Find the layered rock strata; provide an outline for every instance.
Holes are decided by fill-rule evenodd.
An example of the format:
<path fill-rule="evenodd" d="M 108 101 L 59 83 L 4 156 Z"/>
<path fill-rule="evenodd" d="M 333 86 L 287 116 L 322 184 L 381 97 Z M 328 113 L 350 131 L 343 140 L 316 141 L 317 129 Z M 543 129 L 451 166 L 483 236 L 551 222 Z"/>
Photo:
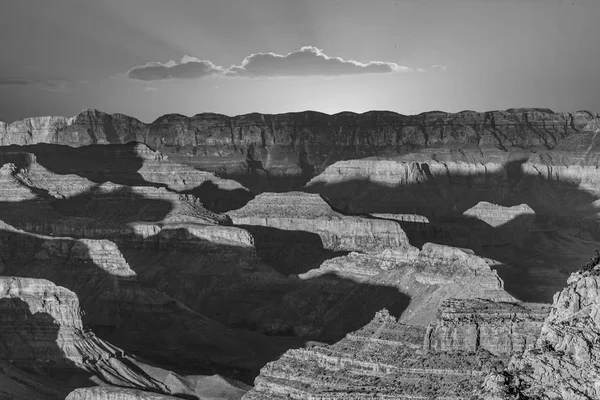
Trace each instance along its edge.
<path fill-rule="evenodd" d="M 76 389 L 67 396 L 65 400 L 174 400 L 181 398 L 177 397 L 161 394 L 147 392 L 134 389 L 128 389 L 116 387 L 102 386 L 103 387 L 81 388 Z"/>
<path fill-rule="evenodd" d="M 425 398 L 448 399 L 471 398 L 476 395 L 488 371 L 502 368 L 510 355 L 521 350 L 520 346 L 494 346 L 498 351 L 496 355 L 485 350 L 491 341 L 484 340 L 481 346 L 466 347 L 459 344 L 434 349 L 431 344 L 432 329 L 402 324 L 386 310 L 382 310 L 364 327 L 347 335 L 335 345 L 317 344 L 308 348 L 287 351 L 279 360 L 267 364 L 255 382 L 255 387 L 242 399 L 282 399 L 286 398 L 318 400 L 333 399 L 394 399 Z M 443 326 L 451 319 L 447 308 L 454 307 L 454 312 L 463 316 L 484 305 L 499 312 L 494 322 L 493 311 L 489 314 L 487 323 L 501 325 L 509 314 L 522 319 L 515 331 L 506 330 L 496 335 L 496 344 L 501 343 L 503 339 L 514 340 L 521 334 L 540 334 L 540 310 L 543 315 L 543 306 L 502 303 L 498 304 L 477 300 L 447 301 L 442 317 L 437 326 Z M 459 316 L 452 321 L 467 333 L 467 341 L 476 338 L 469 329 L 473 321 Z M 488 338 L 494 340 L 490 331 Z M 434 335 L 443 333 L 439 330 Z"/>
<path fill-rule="evenodd" d="M 600 340 L 599 317 L 598 311 L 600 307 L 600 268 L 597 258 L 585 268 L 570 276 L 567 287 L 555 295 L 549 316 L 545 320 L 540 334 L 536 343 L 522 354 L 512 358 L 507 368 L 500 373 L 487 376 L 480 398 L 492 399 L 534 398 L 539 399 L 574 399 L 581 400 L 594 399 L 600 397 L 600 370 L 597 364 L 600 356 L 597 344 Z"/>
<path fill-rule="evenodd" d="M 300 279 L 316 279 L 331 276 L 338 276 L 367 285 L 393 290 L 410 300 L 394 311 L 400 318 L 400 322 L 413 325 L 426 326 L 436 319 L 436 311 L 448 298 L 460 298 L 464 299 L 475 298 L 512 302 L 517 300 L 504 290 L 504 283 L 487 261 L 477 256 L 468 250 L 430 243 L 426 243 L 420 251 L 416 250 L 411 252 L 388 250 L 373 254 L 352 253 L 328 260 L 318 268 L 299 275 Z"/>
<path fill-rule="evenodd" d="M 82 373 L 88 373 L 93 381 L 138 389 L 161 393 L 196 395 L 202 390 L 192 383 L 199 378 L 189 379 L 154 366 L 150 366 L 128 355 L 122 350 L 96 337 L 93 333 L 84 331 L 77 297 L 74 293 L 47 280 L 39 279 L 8 277 L 0 277 L 0 317 L 2 321 L 0 328 L 1 349 L 0 358 L 25 368 L 41 366 L 50 373 L 55 370 L 68 369 Z"/>
<path fill-rule="evenodd" d="M 12 163 L 20 170 L 24 171 L 33 184 L 55 195 L 66 197 L 82 193 L 90 188 L 90 183 L 86 183 L 83 177 L 94 184 L 100 184 L 108 182 L 131 186 L 148 186 L 168 189 L 175 192 L 200 196 L 209 208 L 218 212 L 240 207 L 252 198 L 252 194 L 236 181 L 219 178 L 210 172 L 201 171 L 186 165 L 170 161 L 167 157 L 141 143 L 133 142 L 119 145 L 95 145 L 76 148 L 60 145 L 46 144 L 0 147 L 0 164 Z"/>
<path fill-rule="evenodd" d="M 246 263 L 245 269 L 237 266 L 241 261 L 232 253 L 229 260 L 222 258 L 223 251 L 215 253 L 207 245 L 202 250 L 215 260 L 210 263 L 212 271 L 197 262 L 203 256 L 202 251 L 173 258 L 177 251 L 169 255 L 162 252 L 162 261 L 167 265 L 159 270 L 151 263 L 151 269 L 134 271 L 115 244 L 106 240 L 78 239 L 42 236 L 23 232 L 2 223 L 0 227 L 0 257 L 3 261 L 4 274 L 26 277 L 46 278 L 72 290 L 79 296 L 84 313 L 83 320 L 87 327 L 95 330 L 104 338 L 124 349 L 179 368 L 192 368 L 203 373 L 225 373 L 236 371 L 240 379 L 249 379 L 265 361 L 293 345 L 295 340 L 270 340 L 256 333 L 232 330 L 193 309 L 201 309 L 202 302 L 193 301 L 233 282 L 255 282 L 255 265 Z M 166 266 L 174 261 L 176 265 L 182 264 L 187 273 L 175 277 Z M 260 272 L 266 276 L 275 274 L 269 268 Z M 177 296 L 172 297 L 157 289 L 162 289 Z M 220 279 L 206 279 L 209 274 Z M 135 257 L 127 255 L 129 259 L 135 261 Z M 180 301 L 187 300 L 190 307 Z M 181 276 L 188 276 L 182 283 Z M 157 258 L 155 249 L 152 257 Z M 186 325 L 185 331 L 179 328 Z"/>
<path fill-rule="evenodd" d="M 245 226 L 259 226 L 286 231 L 303 231 L 317 235 L 321 240 L 323 249 L 333 251 L 357 251 L 366 252 L 379 251 L 390 248 L 411 250 L 411 246 L 406 235 L 399 224 L 393 220 L 389 220 L 355 216 L 347 216 L 333 210 L 323 197 L 318 195 L 299 192 L 289 192 L 285 193 L 264 193 L 258 196 L 241 209 L 227 213 L 234 224 Z"/>
<path fill-rule="evenodd" d="M 544 320 L 550 312 L 550 304 L 496 302 L 478 299 L 451 299 L 444 302 L 439 310 L 437 321 L 429 325 L 426 332 L 424 346 L 426 350 L 441 351 L 462 351 L 473 352 L 482 349 L 499 356 L 504 355 L 519 354 L 536 341 L 541 330 Z"/>
<path fill-rule="evenodd" d="M 149 125 L 121 114 L 110 115 L 94 110 L 85 110 L 74 118 L 51 117 L 33 118 L 0 125 L 0 145 L 20 144 L 53 143 L 80 146 L 91 144 L 141 142 L 168 155 L 174 160 L 231 176 L 252 177 L 249 183 L 256 187 L 296 187 L 334 162 L 345 159 L 403 154 L 416 148 L 461 147 L 466 143 L 476 147 L 492 147 L 503 149 L 514 147 L 553 147 L 560 139 L 582 130 L 594 118 L 590 112 L 557 113 L 544 109 L 510 109 L 482 113 L 467 111 L 454 114 L 436 111 L 410 116 L 381 111 L 373 111 L 362 114 L 347 112 L 331 115 L 314 112 L 305 112 L 274 115 L 251 114 L 234 117 L 207 113 L 189 117 L 176 114 L 164 115 Z M 278 177 L 286 178 L 285 182 L 277 182 Z"/>

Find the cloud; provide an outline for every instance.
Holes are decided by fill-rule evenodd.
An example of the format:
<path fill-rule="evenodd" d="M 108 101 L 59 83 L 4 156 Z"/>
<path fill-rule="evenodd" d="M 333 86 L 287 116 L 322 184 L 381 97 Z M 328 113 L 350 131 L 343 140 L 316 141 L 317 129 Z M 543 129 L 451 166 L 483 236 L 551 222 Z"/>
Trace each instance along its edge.
<path fill-rule="evenodd" d="M 186 56 L 180 62 L 170 61 L 166 63 L 151 62 L 131 69 L 127 72 L 127 76 L 132 79 L 148 81 L 171 79 L 192 79 L 210 76 L 251 77 L 321 76 L 336 76 L 403 72 L 414 72 L 414 69 L 390 62 L 372 61 L 364 63 L 354 60 L 345 60 L 339 57 L 330 57 L 321 50 L 312 46 L 306 46 L 297 51 L 282 55 L 274 53 L 257 53 L 247 56 L 240 65 L 233 65 L 227 68 L 216 65 L 210 61 Z"/>
<path fill-rule="evenodd" d="M 271 53 L 256 53 L 245 58 L 240 66 L 232 66 L 227 71 L 227 75 L 252 76 L 309 76 L 313 75 L 328 76 L 355 75 L 359 74 L 405 72 L 414 72 L 411 68 L 400 66 L 395 63 L 376 61 L 365 63 L 353 60 L 345 60 L 339 57 L 331 57 L 324 54 L 322 50 L 311 46 L 305 46 L 298 51 L 282 55 Z"/>
<path fill-rule="evenodd" d="M 39 80 L 31 79 L 9 78 L 0 78 L 0 87 L 32 87 L 37 88 L 41 90 L 52 92 L 59 92 L 63 93 L 70 92 L 72 88 L 72 82 L 67 80 L 57 79 L 51 79 Z"/>
<path fill-rule="evenodd" d="M 432 65 L 431 64 L 430 69 L 435 69 L 433 70 L 438 69 L 444 71 L 446 71 L 448 67 L 444 65 L 440 65 L 436 64 L 437 65 Z"/>
<path fill-rule="evenodd" d="M 144 90 L 146 92 L 155 92 L 159 90 L 155 87 L 145 87 Z"/>
<path fill-rule="evenodd" d="M 135 67 L 126 72 L 129 78 L 138 80 L 147 81 L 163 80 L 172 78 L 187 79 L 194 79 L 217 74 L 221 74 L 224 72 L 223 68 L 215 65 L 211 62 L 206 60 L 202 60 L 188 56 L 184 56 L 179 64 L 173 60 L 165 64 L 154 62 L 150 62 L 142 66 Z"/>

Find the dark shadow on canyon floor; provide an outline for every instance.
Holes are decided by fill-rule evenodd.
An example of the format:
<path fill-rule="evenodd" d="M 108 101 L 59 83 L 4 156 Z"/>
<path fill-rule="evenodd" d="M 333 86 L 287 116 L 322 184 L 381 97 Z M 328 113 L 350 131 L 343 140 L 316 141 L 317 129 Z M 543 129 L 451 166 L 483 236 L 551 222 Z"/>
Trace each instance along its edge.
<path fill-rule="evenodd" d="M 434 176 L 426 170 L 426 163 L 420 166 L 427 178 L 422 182 L 391 187 L 364 179 L 331 184 L 316 184 L 304 189 L 309 192 L 322 194 L 334 208 L 348 214 L 361 215 L 380 214 L 414 214 L 426 217 L 430 222 L 399 221 L 413 245 L 420 247 L 425 241 L 472 249 L 480 256 L 492 258 L 500 262 L 496 269 L 505 282 L 505 288 L 519 299 L 527 301 L 551 302 L 553 293 L 565 286 L 567 277 L 588 259 L 600 242 L 600 227 L 592 203 L 599 199 L 578 187 L 576 183 L 560 181 L 554 176 L 550 179 L 528 173 L 523 168 L 524 160 L 516 160 L 506 164 L 502 170 L 485 174 L 455 175 L 449 174 Z M 530 207 L 534 214 L 522 214 L 494 227 L 464 212 L 483 201 L 507 207 L 524 204 Z M 552 285 L 543 290 L 537 288 L 541 279 Z M 394 219 L 393 215 L 386 215 L 378 218 Z M 547 263 L 547 276 L 544 276 L 544 263 Z"/>
<path fill-rule="evenodd" d="M 45 395 L 49 398 L 64 398 L 71 391 L 77 387 L 91 386 L 95 385 L 89 379 L 90 375 L 76 368 L 75 364 L 65 356 L 58 344 L 59 336 L 59 326 L 57 322 L 50 314 L 43 312 L 32 313 L 27 303 L 19 298 L 13 297 L 0 298 L 0 360 L 10 362 L 11 368 L 6 371 L 6 376 L 29 390 Z M 9 388 L 0 388 L 0 398 L 3 390 Z M 0 368 L 1 375 L 4 368 Z"/>
<path fill-rule="evenodd" d="M 63 145 L 48 144 L 0 146 L 0 166 L 7 163 L 13 163 L 20 169 L 28 169 L 34 161 L 51 172 L 61 175 L 72 174 L 80 176 L 98 184 L 110 182 L 122 185 L 163 188 L 171 191 L 165 183 L 147 181 L 139 172 L 145 161 L 136 151 L 137 142 L 130 142 L 125 144 L 92 145 L 75 148 Z M 205 207 L 214 212 L 225 212 L 242 207 L 254 197 L 252 193 L 243 189 L 226 190 L 220 188 L 214 183 L 210 181 L 205 181 L 195 188 L 179 192 L 183 194 L 191 194 L 201 199 Z"/>
<path fill-rule="evenodd" d="M 114 193 L 85 193 L 71 198 L 50 203 L 42 197 L 29 201 L 0 203 L 0 219 L 26 232 L 0 229 L 0 258 L 6 266 L 4 273 L 16 276 L 47 279 L 76 293 L 84 310 L 83 323 L 102 338 L 145 359 L 184 374 L 219 374 L 251 384 L 264 363 L 277 359 L 288 348 L 302 347 L 307 340 L 334 342 L 369 322 L 376 311 L 386 307 L 399 316 L 409 303 L 409 298 L 395 288 L 370 285 L 331 275 L 305 280 L 282 275 L 265 264 L 246 248 L 217 244 L 195 237 L 180 227 L 143 237 L 127 224 L 136 221 L 163 218 L 171 209 L 172 203 L 158 199 L 147 199 L 129 190 L 121 189 Z M 98 262 L 109 255 L 92 243 L 78 241 L 77 238 L 107 239 L 116 243 L 135 274 L 137 282 L 115 270 L 111 260 L 104 268 Z M 299 244 L 299 252 L 307 252 L 305 260 L 313 260 L 323 245 L 313 237 L 307 244 Z M 281 239 L 303 240 L 306 233 L 290 233 L 293 238 L 270 231 L 268 235 L 277 236 L 281 256 L 286 245 Z M 245 276 L 242 269 L 249 266 L 259 272 Z M 34 234 L 55 236 L 42 237 Z"/>
<path fill-rule="evenodd" d="M 255 197 L 253 193 L 247 190 L 242 189 L 226 190 L 221 189 L 214 183 L 210 181 L 206 181 L 193 189 L 179 192 L 181 193 L 194 195 L 200 199 L 205 207 L 211 211 L 219 213 L 223 213 L 243 207 L 245 205 Z"/>
<path fill-rule="evenodd" d="M 284 275 L 301 274 L 317 267 L 325 260 L 347 254 L 349 252 L 339 252 L 329 251 L 324 248 L 322 240 L 320 236 L 314 233 L 300 230 L 293 231 L 264 226 L 250 225 L 236 225 L 252 233 L 258 256 L 268 264 Z"/>

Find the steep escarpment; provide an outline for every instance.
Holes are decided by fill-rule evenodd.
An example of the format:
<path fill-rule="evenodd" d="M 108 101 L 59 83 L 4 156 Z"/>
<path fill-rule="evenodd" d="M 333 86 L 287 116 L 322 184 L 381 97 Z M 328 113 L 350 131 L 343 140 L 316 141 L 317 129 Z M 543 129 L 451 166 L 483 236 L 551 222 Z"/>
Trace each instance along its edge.
<path fill-rule="evenodd" d="M 74 148 L 62 145 L 46 144 L 0 147 L 0 164 L 14 164 L 18 169 L 26 172 L 27 176 L 43 189 L 49 190 L 53 193 L 71 196 L 77 194 L 86 189 L 83 179 L 95 184 L 113 183 L 130 186 L 163 188 L 183 194 L 191 194 L 202 198 L 205 205 L 214 211 L 219 212 L 241 207 L 252 197 L 251 193 L 239 183 L 232 180 L 220 179 L 211 173 L 198 170 L 186 165 L 170 161 L 167 157 L 144 144 L 133 142 L 117 145 L 93 145 Z M 56 185 L 62 189 L 57 191 Z"/>
<path fill-rule="evenodd" d="M 258 196 L 242 208 L 228 213 L 233 223 L 242 226 L 257 226 L 287 231 L 302 231 L 315 234 L 321 239 L 323 248 L 332 251 L 358 251 L 365 252 L 382 250 L 387 248 L 410 249 L 407 236 L 396 221 L 355 216 L 348 216 L 335 211 L 321 196 L 299 192 L 288 192 L 286 193 L 265 193 Z"/>
<path fill-rule="evenodd" d="M 472 249 L 478 254 L 511 266 L 498 271 L 504 276 L 511 293 L 526 301 L 550 301 L 553 295 L 584 260 L 578 255 L 593 251 L 595 241 L 599 240 L 597 204 L 600 197 L 595 148 L 599 139 L 595 131 L 589 130 L 559 141 L 555 148 L 532 153 L 515 151 L 494 153 L 444 150 L 421 151 L 393 158 L 374 158 L 336 162 L 307 184 L 305 190 L 325 196 L 333 207 L 345 213 L 380 215 L 421 215 L 428 223 L 402 223 L 412 244 L 420 245 L 425 241 Z M 575 146 L 576 141 L 585 141 L 584 145 Z"/>
<path fill-rule="evenodd" d="M 79 376 L 81 381 L 87 376 L 89 386 L 94 383 L 115 385 L 121 387 L 137 389 L 139 393 L 146 391 L 169 394 L 201 395 L 193 383 L 196 378 L 189 379 L 154 366 L 150 366 L 99 338 L 89 331 L 84 331 L 77 297 L 74 293 L 47 280 L 40 279 L 9 277 L 0 277 L 0 317 L 2 321 L 0 328 L 0 358 L 25 371 L 34 370 L 59 379 L 66 377 L 66 382 L 73 382 L 73 377 Z M 123 390 L 115 387 L 115 391 Z"/>
<path fill-rule="evenodd" d="M 367 287 L 382 288 L 376 296 L 383 300 L 387 290 L 399 300 L 404 300 L 386 307 L 403 323 L 419 326 L 426 326 L 436 319 L 436 311 L 444 301 L 450 298 L 479 298 L 497 301 L 515 301 L 515 299 L 503 289 L 503 282 L 487 262 L 470 252 L 445 246 L 427 243 L 421 251 L 404 252 L 390 249 L 377 253 L 362 254 L 352 253 L 325 261 L 320 267 L 299 275 L 299 279 L 312 280 L 339 277 L 358 282 Z M 360 297 L 355 299 L 348 295 L 341 301 L 332 296 L 327 289 L 323 289 L 324 304 L 331 304 L 330 315 L 336 323 L 323 332 L 334 333 L 345 324 L 344 319 L 352 316 L 377 311 L 372 309 L 377 303 L 372 300 L 361 304 Z M 299 302 L 301 293 L 291 293 L 286 297 L 291 301 Z"/>
<path fill-rule="evenodd" d="M 3 273 L 13 276 L 48 279 L 75 292 L 79 298 L 84 311 L 83 322 L 86 327 L 94 330 L 104 339 L 126 350 L 146 357 L 162 365 L 188 369 L 192 364 L 198 373 L 229 373 L 237 369 L 240 379 L 247 379 L 267 360 L 292 345 L 291 341 L 271 340 L 251 332 L 232 330 L 159 290 L 160 285 L 150 286 L 151 280 L 145 271 L 141 271 L 141 280 L 114 243 L 106 240 L 78 239 L 51 237 L 22 232 L 4 224 L 0 230 L 0 255 L 4 268 Z M 245 279 L 239 275 L 245 271 L 233 268 L 237 261 L 230 268 L 220 273 L 224 282 Z M 196 295 L 198 287 L 183 290 L 181 285 L 176 288 L 181 299 Z M 208 272 L 189 275 L 200 281 Z M 248 266 L 245 273 L 252 276 L 252 267 Z M 151 270 L 148 275 L 156 275 L 159 271 Z M 193 285 L 195 280 L 191 280 L 183 286 Z M 168 281 L 161 287 L 168 288 Z M 166 277 L 168 271 L 160 271 Z M 179 328 L 186 325 L 185 331 Z M 192 308 L 197 304 L 190 302 Z"/>
<path fill-rule="evenodd" d="M 514 356 L 507 368 L 502 372 L 488 376 L 480 398 L 508 399 L 519 398 L 554 399 L 594 399 L 600 397 L 600 371 L 598 367 L 599 354 L 597 344 L 600 339 L 600 331 L 598 327 L 598 311 L 600 303 L 598 264 L 599 258 L 597 257 L 582 270 L 571 275 L 566 288 L 555 295 L 550 314 L 545 320 L 540 334 L 535 344 L 521 355 Z"/>
<path fill-rule="evenodd" d="M 85 110 L 74 118 L 35 118 L 0 125 L 0 135 L 3 145 L 17 144 L 54 143 L 72 146 L 107 143 L 117 144 L 132 141 L 142 142 L 178 161 L 206 170 L 237 178 L 255 189 L 296 188 L 335 161 L 373 156 L 391 156 L 406 153 L 418 148 L 463 147 L 467 143 L 475 148 L 488 147 L 503 149 L 515 147 L 553 147 L 561 139 L 582 130 L 593 117 L 591 113 L 580 111 L 573 113 L 557 113 L 543 109 L 511 109 L 481 113 L 468 111 L 452 114 L 438 111 L 409 116 L 382 111 L 373 111 L 362 114 L 344 113 L 329 115 L 313 112 L 304 112 L 273 115 L 251 114 L 232 117 L 207 113 L 189 117 L 176 114 L 166 115 L 147 125 L 133 118 L 118 114 L 109 115 L 95 110 Z"/>
<path fill-rule="evenodd" d="M 440 319 L 428 328 L 403 324 L 395 318 L 386 310 L 379 311 L 367 325 L 347 335 L 340 341 L 330 346 L 318 344 L 308 348 L 287 351 L 280 359 L 265 366 L 256 380 L 254 389 L 245 395 L 243 399 L 350 399 L 409 398 L 470 398 L 476 394 L 488 371 L 501 369 L 511 355 L 523 351 L 519 345 L 514 347 L 501 345 L 521 340 L 521 336 L 538 335 L 541 328 L 541 322 L 548 310 L 542 306 L 517 303 L 500 303 L 478 300 L 448 300 L 442 307 Z M 483 315 L 471 314 L 475 319 L 480 318 L 482 333 L 472 331 L 474 320 L 467 317 L 470 312 L 483 307 L 489 311 Z M 513 318 L 514 331 L 508 329 L 493 334 L 491 326 L 503 326 L 509 318 Z M 432 343 L 432 337 L 441 340 L 455 340 L 447 346 L 437 346 Z M 455 328 L 451 331 L 444 329 L 451 323 Z M 465 346 L 464 342 L 471 342 L 473 346 Z"/>
<path fill-rule="evenodd" d="M 483 348 L 494 355 L 508 355 L 522 352 L 536 341 L 542 327 L 544 320 L 550 312 L 550 304 L 495 302 L 479 299 L 449 299 L 443 303 L 439 310 L 439 314 L 436 322 L 429 325 L 425 337 L 425 348 L 434 351 L 476 351 Z"/>

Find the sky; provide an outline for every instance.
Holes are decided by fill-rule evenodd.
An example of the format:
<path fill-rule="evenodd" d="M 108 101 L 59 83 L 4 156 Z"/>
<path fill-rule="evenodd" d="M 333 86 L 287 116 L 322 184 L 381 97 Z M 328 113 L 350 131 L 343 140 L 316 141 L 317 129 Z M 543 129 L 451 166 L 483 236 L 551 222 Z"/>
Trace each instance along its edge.
<path fill-rule="evenodd" d="M 89 107 L 110 113 L 123 113 L 149 123 L 167 112 L 191 116 L 206 111 L 234 116 L 254 112 L 277 114 L 296 111 L 313 110 L 331 114 L 343 111 L 387 110 L 409 115 L 434 110 L 453 112 L 464 110 L 482 111 L 524 107 L 548 108 L 565 113 L 579 110 L 600 111 L 600 0 L 92 0 L 2 0 L 0 19 L 0 121 L 9 122 L 27 117 L 53 115 L 72 116 Z"/>

